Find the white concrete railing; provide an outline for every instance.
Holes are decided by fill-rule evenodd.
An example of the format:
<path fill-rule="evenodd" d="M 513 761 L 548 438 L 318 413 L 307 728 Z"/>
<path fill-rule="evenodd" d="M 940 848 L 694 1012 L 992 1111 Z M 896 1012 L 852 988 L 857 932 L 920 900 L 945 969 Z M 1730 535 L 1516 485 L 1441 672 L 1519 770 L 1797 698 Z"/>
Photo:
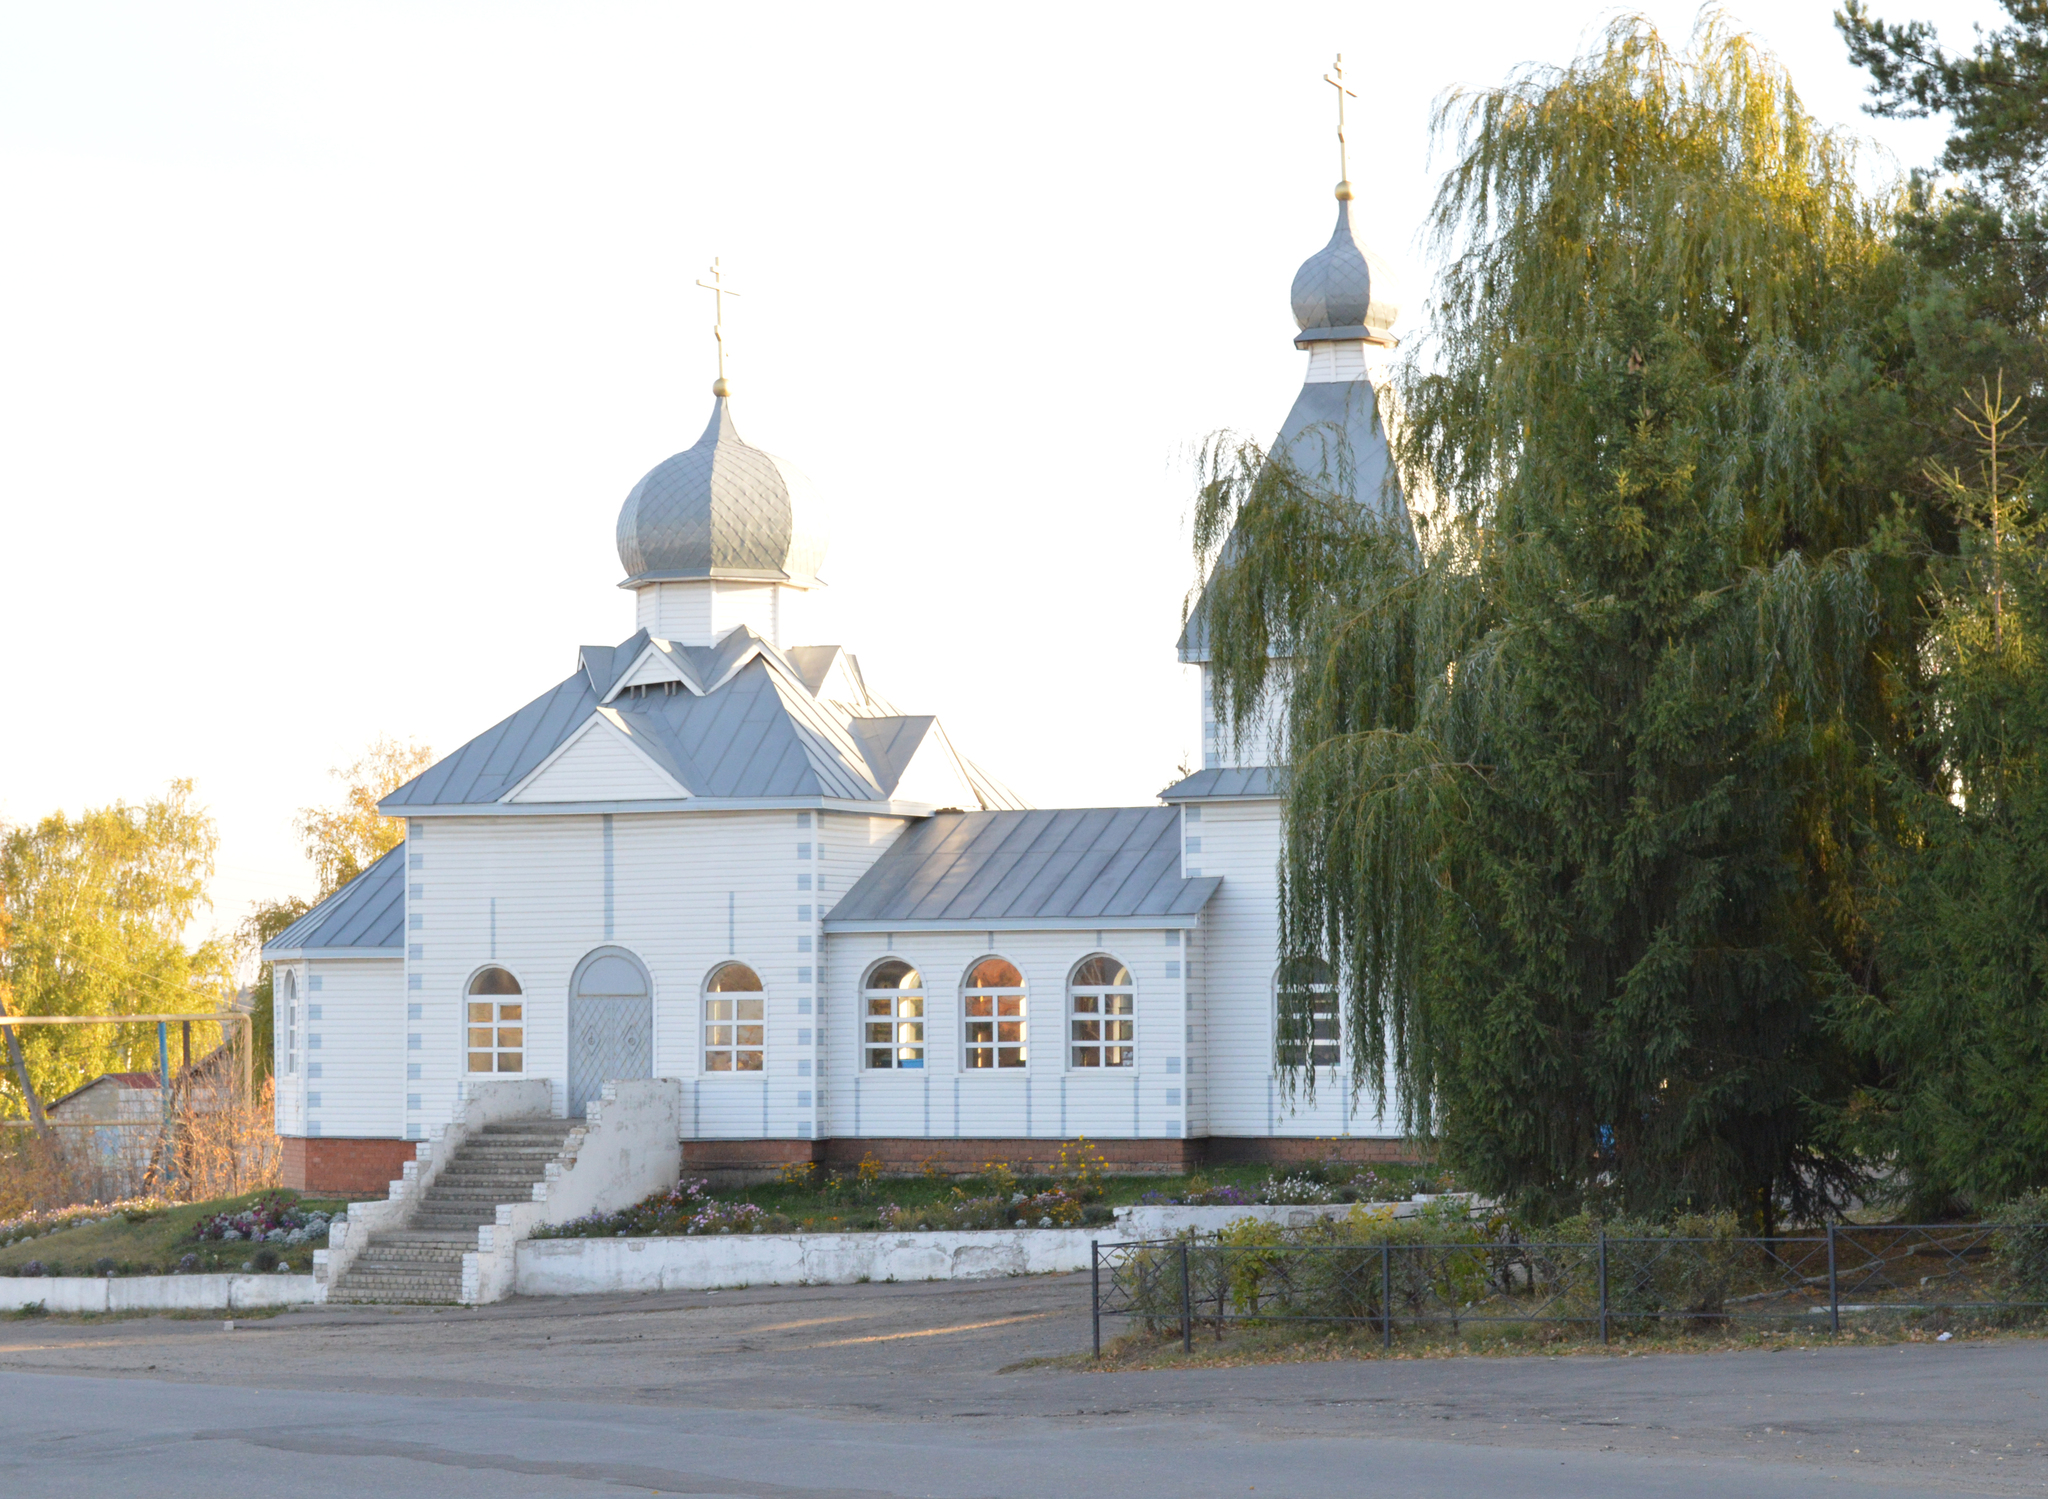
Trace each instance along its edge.
<path fill-rule="evenodd" d="M 470 1136 L 490 1124 L 549 1116 L 552 1111 L 552 1086 L 545 1080 L 516 1081 L 482 1081 L 469 1085 L 459 1116 L 418 1144 L 415 1160 L 404 1165 L 402 1178 L 391 1182 L 385 1201 L 351 1203 L 344 1218 L 337 1218 L 330 1227 L 327 1249 L 313 1252 L 313 1276 L 320 1301 L 367 1245 L 373 1232 L 402 1228 L 429 1186 Z"/>
<path fill-rule="evenodd" d="M 540 1225 L 561 1223 L 593 1213 L 618 1211 L 677 1184 L 681 1167 L 681 1083 L 675 1079 L 644 1079 L 606 1083 L 599 1099 L 588 1105 L 580 1140 L 547 1166 L 530 1202 L 498 1205 L 495 1222 L 479 1229 L 477 1250 L 463 1257 L 463 1302 L 474 1304 L 505 1299 L 517 1290 L 517 1247 Z"/>

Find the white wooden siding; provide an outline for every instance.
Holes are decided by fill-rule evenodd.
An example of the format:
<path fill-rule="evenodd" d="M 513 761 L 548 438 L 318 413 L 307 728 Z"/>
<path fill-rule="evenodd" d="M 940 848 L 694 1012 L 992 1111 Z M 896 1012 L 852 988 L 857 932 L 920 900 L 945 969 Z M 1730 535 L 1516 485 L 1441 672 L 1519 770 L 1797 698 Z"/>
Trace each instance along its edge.
<path fill-rule="evenodd" d="M 600 716 L 594 716 L 580 733 L 507 799 L 517 804 L 560 803 L 644 799 L 672 799 L 690 793 L 655 765 Z"/>
<path fill-rule="evenodd" d="M 1278 802 L 1228 801 L 1200 804 L 1200 819 L 1183 824 L 1184 835 L 1201 837 L 1201 853 L 1183 855 L 1187 866 L 1224 879 L 1205 912 L 1195 963 L 1201 1044 L 1198 1072 L 1206 1133 L 1220 1136 L 1388 1136 L 1397 1132 L 1374 1113 L 1369 1093 L 1353 1101 L 1344 1075 L 1319 1077 L 1315 1101 L 1288 1100 L 1274 1064 L 1274 980 L 1277 968 L 1277 865 L 1282 841 Z"/>
<path fill-rule="evenodd" d="M 827 965 L 828 1057 L 832 1084 L 829 1126 L 832 1134 L 902 1137 L 1182 1137 L 1187 1128 L 1181 988 L 1167 967 L 1182 955 L 1162 930 L 987 932 L 939 931 L 835 935 Z M 1136 987 L 1136 1063 L 1129 1069 L 1076 1069 L 1068 1066 L 1065 1007 L 1067 978 L 1082 957 L 1105 951 L 1130 968 Z M 926 1066 L 921 1070 L 868 1070 L 860 1065 L 860 985 L 870 966 L 885 955 L 916 965 L 926 985 Z M 992 953 L 1014 962 L 1026 980 L 1028 1068 L 968 1071 L 964 1066 L 961 991 L 973 962 Z"/>
<path fill-rule="evenodd" d="M 322 981 L 320 991 L 301 994 L 301 1046 L 298 1090 L 305 1134 L 317 1123 L 320 1136 L 402 1138 L 405 1124 L 404 1072 L 406 1025 L 405 964 L 396 956 L 390 959 L 308 960 L 305 970 Z"/>

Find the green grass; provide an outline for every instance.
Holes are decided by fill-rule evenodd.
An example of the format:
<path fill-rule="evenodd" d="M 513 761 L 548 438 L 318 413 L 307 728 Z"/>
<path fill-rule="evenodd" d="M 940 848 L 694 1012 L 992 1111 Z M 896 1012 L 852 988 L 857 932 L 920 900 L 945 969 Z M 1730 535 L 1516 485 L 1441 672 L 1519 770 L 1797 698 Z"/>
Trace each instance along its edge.
<path fill-rule="evenodd" d="M 240 1211 L 266 1194 L 256 1191 L 240 1196 L 170 1207 L 135 1220 L 116 1214 L 114 1222 L 62 1229 L 0 1249 L 0 1275 L 17 1275 L 29 1261 L 40 1261 L 47 1275 L 98 1275 L 110 1268 L 118 1275 L 166 1274 L 177 1270 L 184 1255 L 196 1255 L 198 1272 L 238 1273 L 259 1247 L 269 1247 L 295 1272 L 308 1273 L 315 1244 L 258 1246 L 245 1242 L 201 1241 L 194 1236 L 198 1223 L 218 1213 Z M 342 1201 L 286 1195 L 306 1207 L 333 1210 L 342 1206 Z"/>

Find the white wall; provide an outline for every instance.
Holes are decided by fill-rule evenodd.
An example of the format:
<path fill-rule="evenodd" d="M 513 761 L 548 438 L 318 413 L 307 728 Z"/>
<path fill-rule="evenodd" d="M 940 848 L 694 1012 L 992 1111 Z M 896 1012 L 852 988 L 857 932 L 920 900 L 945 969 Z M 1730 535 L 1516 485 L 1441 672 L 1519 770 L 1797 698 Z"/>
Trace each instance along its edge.
<path fill-rule="evenodd" d="M 1219 722 L 1212 696 L 1212 665 L 1206 662 L 1201 665 L 1200 710 L 1204 768 L 1240 768 L 1279 764 L 1285 762 L 1283 696 L 1277 687 L 1267 692 L 1245 733 L 1233 739 L 1226 724 Z M 1274 662 L 1275 670 L 1284 669 L 1284 663 Z"/>
<path fill-rule="evenodd" d="M 404 1117 L 422 1133 L 452 1117 L 462 1080 L 462 1009 L 467 982 L 477 969 L 494 961 L 518 978 L 526 995 L 526 1076 L 552 1080 L 557 1111 L 566 1107 L 567 993 L 576 963 L 598 946 L 624 947 L 647 967 L 654 989 L 654 1075 L 682 1078 L 684 1138 L 797 1137 L 815 1124 L 818 1095 L 815 1004 L 822 913 L 893 840 L 903 821 L 824 812 L 772 811 L 620 813 L 611 818 L 609 919 L 603 816 L 531 816 L 413 819 L 409 854 L 409 956 L 406 1033 L 420 1040 L 403 1058 L 421 1070 L 401 1091 L 418 1099 Z M 765 983 L 768 1032 L 765 1072 L 751 1075 L 701 1075 L 701 999 L 709 973 L 729 958 L 751 966 Z"/>
<path fill-rule="evenodd" d="M 307 960 L 302 984 L 299 1088 L 302 1128 L 291 1132 L 346 1137 L 400 1137 L 404 1130 L 405 986 L 403 961 L 392 959 Z"/>
<path fill-rule="evenodd" d="M 690 646 L 709 646 L 742 623 L 775 645 L 808 643 L 801 638 L 815 611 L 806 608 L 806 590 L 789 585 L 706 579 L 650 584 L 636 590 L 636 624 L 654 636 Z"/>
<path fill-rule="evenodd" d="M 1273 801 L 1216 801 L 1183 807 L 1184 871 L 1225 880 L 1206 909 L 1195 964 L 1199 1036 L 1196 1077 L 1203 1133 L 1219 1136 L 1380 1136 L 1398 1133 L 1373 1113 L 1369 1095 L 1352 1100 L 1344 1074 L 1319 1076 L 1315 1102 L 1287 1098 L 1274 1064 L 1274 979 L 1277 966 L 1277 867 L 1281 845 L 1280 803 Z"/>
<path fill-rule="evenodd" d="M 1184 1137 L 1186 1123 L 1180 933 L 1155 930 L 1043 932 L 916 931 L 835 934 L 828 959 L 825 1038 L 831 1090 L 830 1134 L 900 1137 Z M 1136 1061 L 1130 1069 L 1070 1069 L 1064 1011 L 1067 978 L 1078 961 L 1096 951 L 1108 952 L 1130 968 L 1136 988 Z M 1027 983 L 1028 1068 L 969 1071 L 965 1067 L 960 994 L 973 962 L 992 954 L 1015 963 Z M 926 993 L 926 1067 L 914 1070 L 865 1070 L 860 1061 L 861 984 L 869 967 L 889 955 L 918 967 Z"/>

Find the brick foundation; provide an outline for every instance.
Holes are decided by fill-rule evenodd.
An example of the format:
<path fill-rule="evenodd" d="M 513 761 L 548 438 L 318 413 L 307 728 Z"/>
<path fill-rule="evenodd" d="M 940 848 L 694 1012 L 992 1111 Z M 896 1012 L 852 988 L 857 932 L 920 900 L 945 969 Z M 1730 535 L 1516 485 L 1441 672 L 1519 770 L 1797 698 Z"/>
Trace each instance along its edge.
<path fill-rule="evenodd" d="M 282 1185 L 298 1191 L 349 1196 L 384 1195 L 392 1181 L 402 1176 L 404 1164 L 416 1158 L 417 1142 L 402 1139 L 283 1136 L 282 1140 Z"/>

